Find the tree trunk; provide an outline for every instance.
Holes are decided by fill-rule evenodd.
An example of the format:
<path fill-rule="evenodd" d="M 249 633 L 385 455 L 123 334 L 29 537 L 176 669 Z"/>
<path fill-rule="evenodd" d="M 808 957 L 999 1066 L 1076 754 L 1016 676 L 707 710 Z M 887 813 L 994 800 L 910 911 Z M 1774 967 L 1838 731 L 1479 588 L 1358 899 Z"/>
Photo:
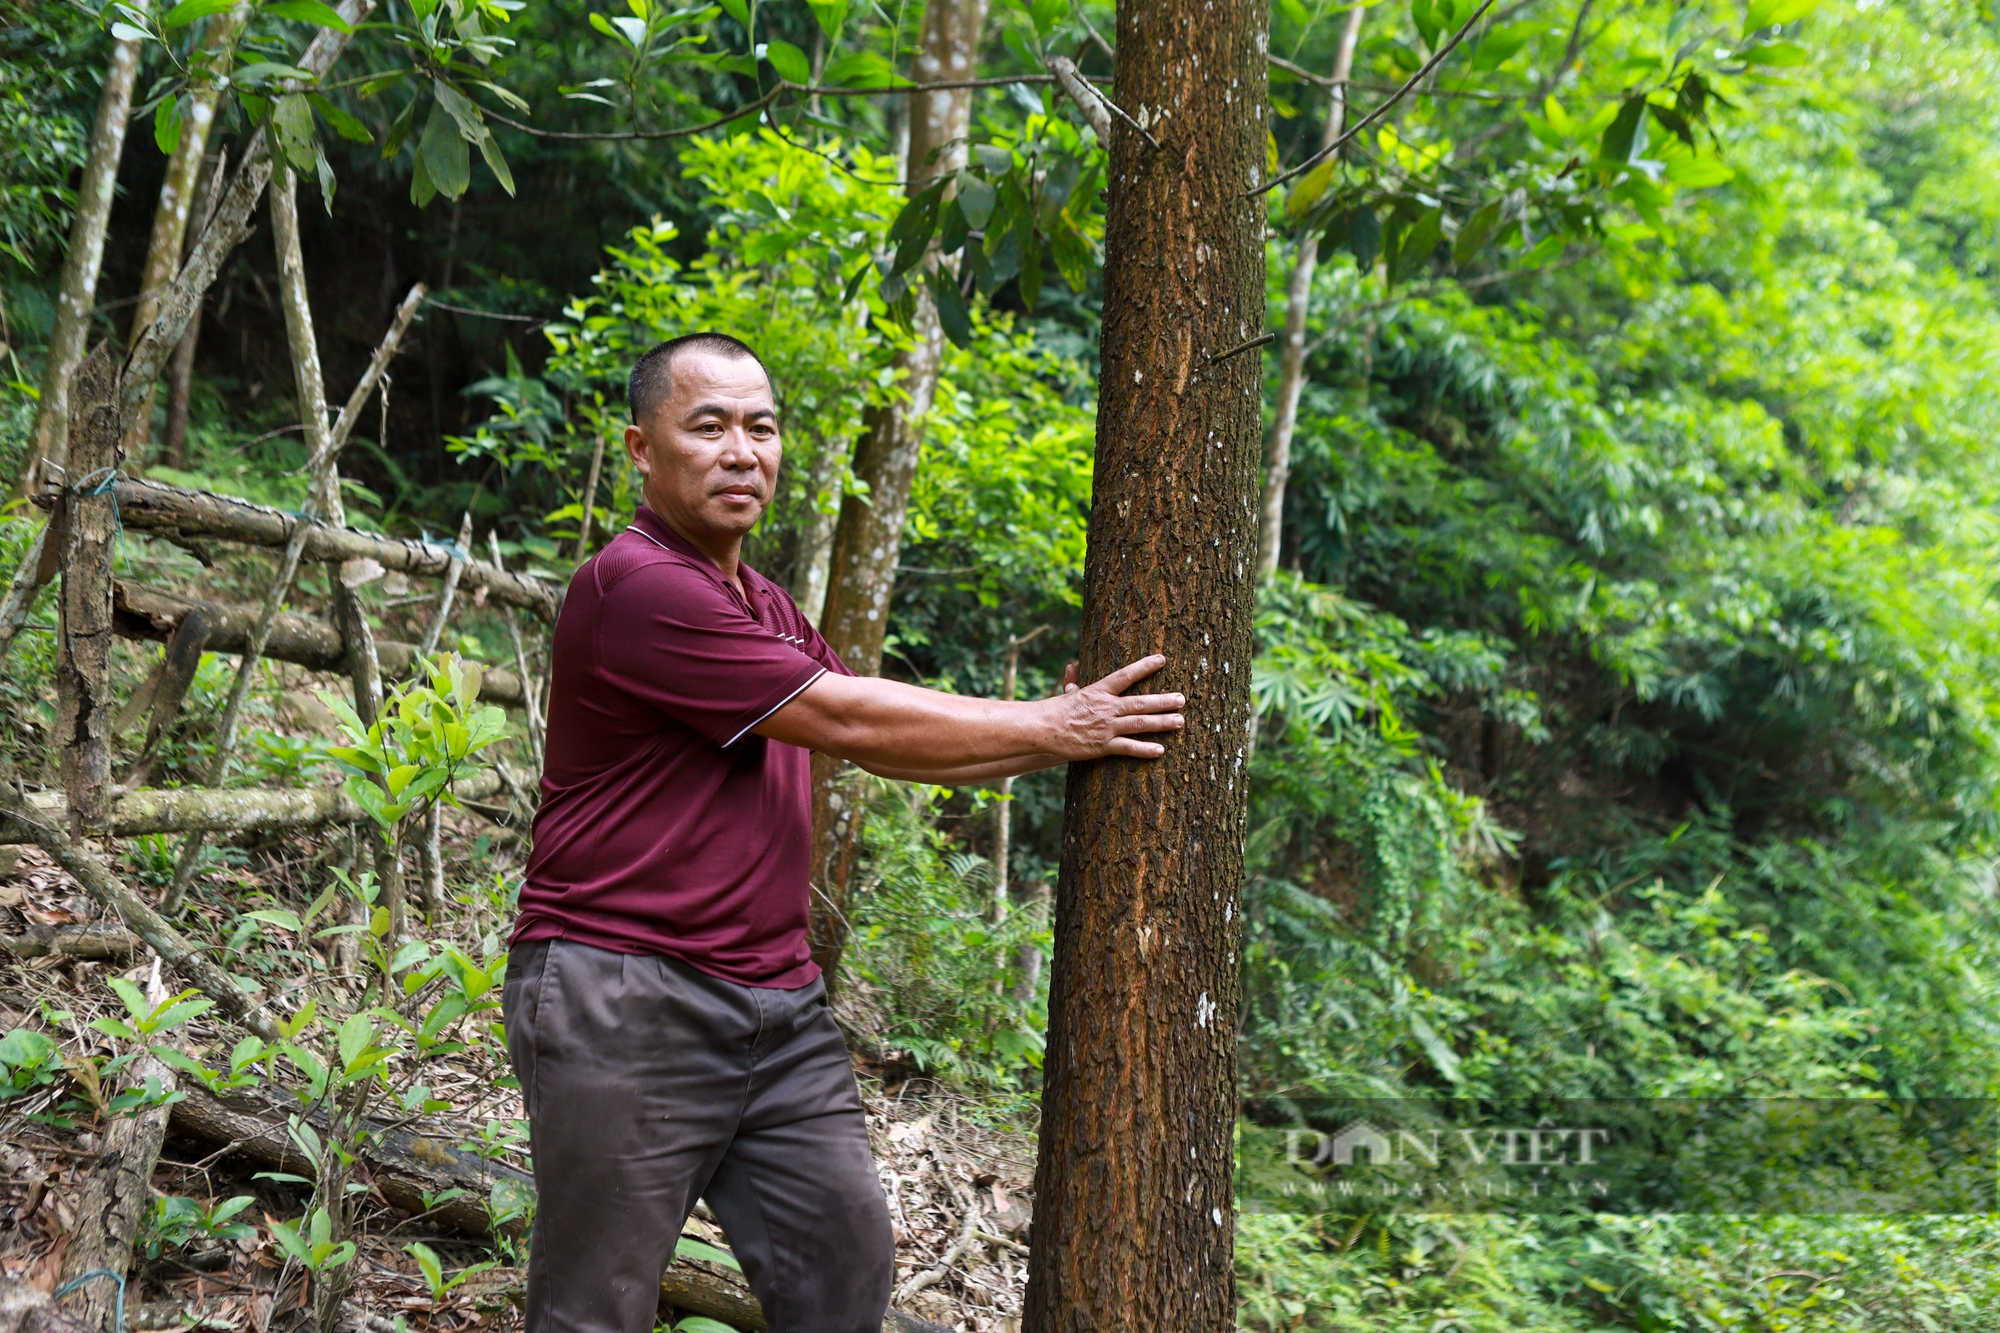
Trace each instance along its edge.
<path fill-rule="evenodd" d="M 69 434 L 68 409 L 71 378 L 86 351 L 95 295 L 142 46 L 138 39 L 114 43 L 92 133 L 91 146 L 77 194 L 76 211 L 62 272 L 30 450 L 20 484 L 24 483 L 41 458 L 62 463 Z"/>
<path fill-rule="evenodd" d="M 1317 260 L 1317 232 L 1300 237 L 1289 284 L 1277 406 L 1265 456 L 1265 478 L 1260 501 L 1260 532 L 1256 573 L 1261 581 L 1276 569 L 1280 553 L 1284 499 L 1290 469 L 1291 449 L 1304 377 L 1307 320 Z M 1333 86 L 1321 143 L 1327 149 L 1340 137 L 1345 121 L 1347 85 L 1366 8 L 1359 5 L 1349 11 L 1338 42 L 1331 78 Z"/>
<path fill-rule="evenodd" d="M 833 541 L 822 633 L 847 665 L 860 674 L 878 675 L 908 501 L 942 360 L 943 334 L 926 287 L 917 285 L 912 345 L 895 359 L 894 368 L 907 400 L 870 410 L 854 458 L 853 473 L 868 489 L 867 498 L 844 495 Z M 840 792 L 842 764 L 817 754 L 813 756 L 815 893 L 811 929 L 813 954 L 832 986 L 846 935 L 848 872 L 859 833 L 860 807 Z M 912 94 L 906 188 L 913 195 L 965 164 L 972 95 L 970 88 Z M 986 14 L 985 0 L 928 0 L 914 69 L 917 82 L 959 81 L 972 77 Z"/>
<path fill-rule="evenodd" d="M 58 654 L 56 744 L 69 800 L 72 832 L 81 838 L 101 824 L 110 781 L 109 744 L 112 720 L 108 665 L 113 642 L 112 567 L 119 522 L 113 500 L 119 441 L 116 401 L 116 376 L 108 344 L 101 344 L 75 371 L 75 411 L 70 414 L 69 460 L 77 470 L 65 489 Z"/>
<path fill-rule="evenodd" d="M 160 295 L 170 286 L 182 263 L 190 217 L 221 90 L 214 78 L 227 74 L 234 42 L 249 14 L 249 4 L 239 3 L 234 9 L 210 17 L 200 42 L 211 78 L 194 82 L 190 104 L 182 120 L 180 140 L 169 158 L 154 217 L 140 288 L 132 319 L 130 337 L 135 343 L 158 315 Z M 143 461 L 150 434 L 154 390 L 149 387 L 139 412 L 126 431 L 123 450 L 129 459 Z"/>
<path fill-rule="evenodd" d="M 1097 446 L 1079 675 L 1089 680 L 1153 651 L 1168 663 L 1143 689 L 1185 692 L 1187 725 L 1159 760 L 1108 759 L 1072 766 L 1068 778 L 1032 1252 L 1023 1326 L 1030 1333 L 1172 1329 L 1184 1333 L 1234 1329 L 1232 1134 L 1237 1105 L 1238 938 L 1246 814 L 1261 372 L 1243 345 L 1259 336 L 1265 309 L 1264 199 L 1245 197 L 1264 180 L 1266 7 L 1250 0 L 1127 0 L 1118 9 L 1115 102 L 1150 109 L 1157 150 L 1122 120 L 1111 138 Z"/>
<path fill-rule="evenodd" d="M 145 332 L 134 339 L 121 375 L 120 392 L 121 432 L 137 419 L 142 402 L 146 401 L 223 261 L 249 234 L 251 216 L 272 172 L 268 127 L 259 125 L 245 146 L 242 161 L 223 188 L 215 216 L 196 242 L 177 278 L 161 296 L 159 314 Z M 321 27 L 296 64 L 313 77 L 323 75 L 346 48 L 352 33 Z M 359 25 L 375 8 L 377 0 L 341 0 L 336 11 L 350 29 Z"/>
<path fill-rule="evenodd" d="M 102 1148 L 78 1198 L 73 1242 L 63 1258 L 63 1277 L 67 1282 L 99 1269 L 125 1276 L 131 1266 L 133 1246 L 151 1198 L 151 1178 L 159 1157 L 169 1117 L 168 1107 L 155 1105 L 137 1113 L 115 1116 L 101 1129 Z M 107 1326 L 118 1302 L 119 1288 L 107 1279 L 84 1284 L 66 1298 L 67 1308 L 94 1329 Z M 128 1084 L 143 1088 L 150 1077 L 169 1092 L 175 1088 L 176 1074 L 155 1056 L 145 1052 L 129 1068 Z"/>

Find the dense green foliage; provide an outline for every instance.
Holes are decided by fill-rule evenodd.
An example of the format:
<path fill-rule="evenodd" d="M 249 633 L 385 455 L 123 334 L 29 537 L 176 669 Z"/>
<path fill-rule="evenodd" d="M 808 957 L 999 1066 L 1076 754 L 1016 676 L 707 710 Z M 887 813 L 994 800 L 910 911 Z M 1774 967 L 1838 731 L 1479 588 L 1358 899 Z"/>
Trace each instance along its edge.
<path fill-rule="evenodd" d="M 1241 1030 L 1243 1092 L 1260 1103 L 1311 1095 L 1993 1095 L 2000 1090 L 1994 862 L 2000 843 L 2000 617 L 1994 597 L 2000 434 L 2000 30 L 1969 3 L 1759 4 L 1787 28 L 1750 41 L 1735 5 L 1519 5 L 1332 170 L 1273 197 L 1272 324 L 1280 322 L 1299 226 L 1325 236 L 1280 571 L 1262 594 Z M 590 545 L 621 528 L 637 492 L 621 449 L 623 369 L 653 340 L 701 326 L 745 336 L 765 353 L 786 421 L 786 489 L 749 558 L 797 587 L 809 536 L 833 507 L 863 414 L 902 391 L 884 372 L 906 336 L 884 100 L 829 98 L 816 112 L 673 143 L 532 141 L 500 128 L 522 205 L 487 180 L 428 179 L 472 217 L 450 298 L 551 322 L 462 334 L 465 428 L 391 432 L 355 495 L 363 521 L 447 530 L 465 505 L 558 575 L 572 567 L 592 456 L 602 450 Z M 2000 1326 L 1988 1219 L 1245 1217 L 1240 1231 L 1245 1325 L 1273 1329 L 1976 1329 Z M 1036 152 L 1080 165 L 996 275 L 997 239 L 963 252 L 969 303 L 931 417 L 897 587 L 889 671 L 950 689 L 993 691 L 1008 638 L 1050 624 L 1023 662 L 1023 691 L 1052 687 L 1076 630 L 1089 489 L 1095 329 L 1093 147 L 1039 91 L 1020 84 L 977 103 L 988 202 L 1039 187 Z M 1020 945 L 1047 945 L 1046 922 L 1023 910 L 993 923 L 989 795 L 884 786 L 874 797 L 851 967 L 881 1012 L 880 1041 L 1000 1102 L 1033 1095 L 1047 996 L 1010 994 Z M 580 89 L 575 124 L 696 123 L 769 87 L 735 14 L 638 19 L 648 41 L 716 39 L 670 67 L 581 16 L 610 6 L 532 3 L 511 19 L 495 75 L 541 109 Z M 74 148 L 93 90 L 18 77 L 0 76 L 0 115 L 47 132 L 8 135 L 0 252 L 18 352 L 0 457 L 16 457 Z M 247 357 L 205 360 L 195 475 L 283 500 L 293 443 L 240 444 L 282 421 Z M 817 48 L 857 86 L 906 56 L 916 19 L 812 5 L 757 10 L 772 70 Z M 1358 110 L 1404 79 L 1473 6 L 1371 10 L 1356 70 Z M 449 114 L 434 111 L 387 166 L 328 141 L 338 227 L 359 197 L 435 242 L 442 222 L 408 211 L 409 165 Z M 1038 774 L 1015 791 L 1016 881 L 1053 878 L 1061 780 Z M 992 72 L 1022 73 L 1085 12 L 1001 9 L 988 44 Z M 1272 49 L 1312 71 L 1327 68 L 1342 11 L 1279 0 Z M 1275 150 L 1295 163 L 1317 143 L 1321 95 L 1296 79 L 1276 87 Z M 47 638 L 25 636 L 2 689 L 23 710 L 49 667 Z M 79 34 L 10 17 L 8 57 Z M 386 138 L 399 102 L 350 108 Z"/>

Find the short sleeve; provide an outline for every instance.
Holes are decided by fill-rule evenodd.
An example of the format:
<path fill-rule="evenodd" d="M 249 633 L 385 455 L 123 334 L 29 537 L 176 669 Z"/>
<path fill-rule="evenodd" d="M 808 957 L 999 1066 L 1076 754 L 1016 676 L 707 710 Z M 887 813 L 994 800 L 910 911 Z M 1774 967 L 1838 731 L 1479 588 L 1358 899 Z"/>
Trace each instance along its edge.
<path fill-rule="evenodd" d="M 606 591 L 596 648 L 599 667 L 607 684 L 663 712 L 723 747 L 730 746 L 830 668 L 797 644 L 760 624 L 731 594 L 706 575 L 673 561 L 656 561 L 634 569 Z"/>

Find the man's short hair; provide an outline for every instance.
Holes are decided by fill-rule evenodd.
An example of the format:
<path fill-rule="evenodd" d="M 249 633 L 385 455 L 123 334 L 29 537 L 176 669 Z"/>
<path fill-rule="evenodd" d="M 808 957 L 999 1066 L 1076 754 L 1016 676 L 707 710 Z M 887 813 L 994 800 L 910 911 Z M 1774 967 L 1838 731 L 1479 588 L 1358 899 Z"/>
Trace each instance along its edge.
<path fill-rule="evenodd" d="M 732 359 L 751 358 L 768 375 L 768 370 L 756 352 L 742 341 L 722 333 L 704 331 L 684 335 L 661 342 L 643 355 L 633 366 L 628 379 L 628 406 L 633 423 L 640 424 L 672 394 L 671 370 L 674 360 L 683 352 L 709 353 Z"/>

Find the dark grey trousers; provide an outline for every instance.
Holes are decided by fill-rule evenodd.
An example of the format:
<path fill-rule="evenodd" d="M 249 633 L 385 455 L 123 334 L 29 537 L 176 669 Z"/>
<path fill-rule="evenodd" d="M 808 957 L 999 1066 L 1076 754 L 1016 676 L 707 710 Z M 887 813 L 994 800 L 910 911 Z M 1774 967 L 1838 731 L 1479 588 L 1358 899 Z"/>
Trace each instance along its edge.
<path fill-rule="evenodd" d="M 527 1333 L 649 1333 L 655 1326 L 660 1278 L 695 1199 L 705 1198 L 718 1218 L 774 1333 L 880 1333 L 893 1281 L 893 1239 L 887 1206 L 867 1141 L 864 1116 L 844 1041 L 828 1009 L 823 980 L 791 991 L 736 985 L 666 957 L 619 954 L 565 940 L 524 944 L 511 954 L 504 989 L 505 1034 L 528 1109 L 538 1202 L 531 1238 L 526 1311 Z"/>

